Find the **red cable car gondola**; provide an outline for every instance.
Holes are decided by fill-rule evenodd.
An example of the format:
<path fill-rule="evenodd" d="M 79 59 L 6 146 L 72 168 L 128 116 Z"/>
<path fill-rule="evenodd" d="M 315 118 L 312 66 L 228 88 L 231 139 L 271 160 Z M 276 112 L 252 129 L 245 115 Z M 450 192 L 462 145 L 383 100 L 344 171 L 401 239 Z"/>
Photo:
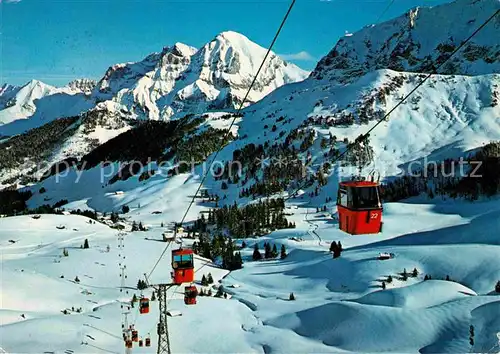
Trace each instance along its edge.
<path fill-rule="evenodd" d="M 172 251 L 172 263 L 173 273 L 172 275 L 174 284 L 181 284 L 186 282 L 189 283 L 193 282 L 194 278 L 194 272 L 193 249 L 184 249 L 180 248 Z"/>
<path fill-rule="evenodd" d="M 139 347 L 143 347 L 143 341 L 141 338 L 138 343 Z"/>
<path fill-rule="evenodd" d="M 132 331 L 132 341 L 137 342 L 138 342 L 138 331 L 134 329 Z"/>
<path fill-rule="evenodd" d="M 139 311 L 141 314 L 145 314 L 149 313 L 149 299 L 144 297 L 139 300 Z"/>
<path fill-rule="evenodd" d="M 133 347 L 133 343 L 131 339 L 127 339 L 125 342 L 125 347 L 127 348 L 131 348 Z"/>
<path fill-rule="evenodd" d="M 382 231 L 382 205 L 379 192 L 380 186 L 378 182 L 362 180 L 352 180 L 339 183 L 339 187 L 337 201 L 337 207 L 339 219 L 339 228 L 345 232 L 353 235 L 368 234 L 374 234 Z"/>
<path fill-rule="evenodd" d="M 196 300 L 198 293 L 196 286 L 192 285 L 190 286 L 186 286 L 185 289 L 184 297 L 184 301 L 186 305 L 193 305 L 197 303 L 197 300 Z"/>
<path fill-rule="evenodd" d="M 145 340 L 145 345 L 146 347 L 150 347 L 151 345 L 151 341 L 150 337 L 147 337 Z"/>

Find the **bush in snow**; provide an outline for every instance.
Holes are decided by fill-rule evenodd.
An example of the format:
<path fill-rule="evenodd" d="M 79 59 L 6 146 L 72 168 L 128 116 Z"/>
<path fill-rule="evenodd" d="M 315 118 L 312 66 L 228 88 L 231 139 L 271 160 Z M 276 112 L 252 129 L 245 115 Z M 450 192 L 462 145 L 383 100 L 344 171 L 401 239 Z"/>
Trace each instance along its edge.
<path fill-rule="evenodd" d="M 122 213 L 125 214 L 129 212 L 130 210 L 130 209 L 127 205 L 123 205 L 122 208 Z"/>
<path fill-rule="evenodd" d="M 393 279 L 391 275 L 389 275 L 386 280 L 387 283 L 392 283 Z"/>

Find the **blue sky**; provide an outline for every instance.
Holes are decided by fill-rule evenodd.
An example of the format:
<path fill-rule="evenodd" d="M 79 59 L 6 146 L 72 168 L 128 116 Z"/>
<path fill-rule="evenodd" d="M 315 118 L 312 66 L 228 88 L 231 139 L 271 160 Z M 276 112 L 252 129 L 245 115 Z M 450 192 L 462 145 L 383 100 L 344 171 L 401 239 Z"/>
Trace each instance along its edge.
<path fill-rule="evenodd" d="M 199 47 L 208 42 L 219 33 L 226 30 L 238 31 L 264 47 L 268 46 L 289 4 L 288 0 L 80 0 L 0 0 L 0 43 L 1 47 L 0 82 L 20 85 L 34 78 L 53 85 L 63 85 L 75 78 L 84 77 L 99 79 L 108 67 L 116 63 L 139 60 L 153 52 L 158 52 L 165 46 L 180 42 Z M 319 59 L 329 51 L 346 31 L 353 32 L 376 21 L 391 0 L 298 0 L 273 50 L 305 69 L 312 70 Z M 410 8 L 421 5 L 436 5 L 450 0 L 396 0 L 380 20 L 386 20 L 401 14 Z"/>

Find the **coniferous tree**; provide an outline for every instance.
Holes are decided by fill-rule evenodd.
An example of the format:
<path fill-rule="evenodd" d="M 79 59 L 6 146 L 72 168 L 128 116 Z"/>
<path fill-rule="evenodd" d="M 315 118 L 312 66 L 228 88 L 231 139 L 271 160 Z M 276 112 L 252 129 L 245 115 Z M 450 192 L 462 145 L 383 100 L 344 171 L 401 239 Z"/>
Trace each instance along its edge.
<path fill-rule="evenodd" d="M 203 275 L 201 281 L 201 285 L 204 286 L 208 286 L 208 281 L 205 275 Z"/>
<path fill-rule="evenodd" d="M 294 292 L 290 293 L 289 298 L 290 301 L 294 301 L 295 299 L 294 293 L 292 293 Z"/>
<path fill-rule="evenodd" d="M 65 247 L 63 250 L 63 255 L 64 257 L 68 257 L 69 255 L 69 253 L 67 249 Z"/>
<path fill-rule="evenodd" d="M 74 280 L 75 282 L 79 283 L 80 281 L 77 275 Z"/>
<path fill-rule="evenodd" d="M 245 241 L 243 241 L 241 245 L 241 248 L 246 248 L 247 245 Z"/>
<path fill-rule="evenodd" d="M 208 289 L 207 293 L 205 294 L 208 296 L 212 296 L 212 293 L 211 289 Z"/>
<path fill-rule="evenodd" d="M 273 244 L 273 247 L 271 252 L 271 256 L 274 258 L 276 258 L 278 256 L 278 252 L 276 244 Z"/>
<path fill-rule="evenodd" d="M 287 257 L 286 248 L 284 244 L 282 244 L 281 247 L 280 257 L 281 259 L 285 259 Z"/>
<path fill-rule="evenodd" d="M 253 252 L 252 259 L 255 261 L 261 260 L 262 258 L 262 256 L 259 250 L 259 249 L 257 242 L 254 246 L 254 250 Z"/>
<path fill-rule="evenodd" d="M 387 278 L 386 282 L 388 283 L 392 283 L 393 279 L 391 275 L 390 274 Z"/>
<path fill-rule="evenodd" d="M 86 249 L 90 248 L 89 247 L 89 244 L 88 239 L 85 239 L 84 242 L 83 248 Z"/>
<path fill-rule="evenodd" d="M 240 252 L 236 252 L 234 257 L 233 268 L 234 270 L 242 268 L 243 262 Z"/>
<path fill-rule="evenodd" d="M 136 294 L 134 292 L 134 294 L 131 301 L 132 304 L 138 301 Z"/>
<path fill-rule="evenodd" d="M 208 273 L 208 277 L 207 280 L 208 284 L 213 284 L 214 282 L 213 278 L 211 273 Z"/>
<path fill-rule="evenodd" d="M 337 247 L 337 245 L 335 241 L 332 241 L 330 245 L 330 249 L 329 250 L 334 253 Z"/>
<path fill-rule="evenodd" d="M 156 292 L 154 291 L 152 292 L 151 301 L 156 301 Z"/>
<path fill-rule="evenodd" d="M 385 281 L 382 281 L 381 287 L 383 288 L 381 289 L 386 289 L 386 285 Z"/>
<path fill-rule="evenodd" d="M 445 280 L 448 281 L 450 281 L 450 279 L 449 275 L 447 275 Z"/>
<path fill-rule="evenodd" d="M 269 243 L 265 243 L 264 249 L 265 247 L 265 253 L 264 257 L 267 259 L 271 258 L 272 256 L 272 252 L 271 245 Z"/>
<path fill-rule="evenodd" d="M 495 291 L 498 293 L 500 293 L 500 281 L 497 281 L 496 285 L 495 286 Z"/>
<path fill-rule="evenodd" d="M 418 275 L 418 271 L 415 267 L 412 272 L 412 276 L 415 277 L 419 276 Z"/>

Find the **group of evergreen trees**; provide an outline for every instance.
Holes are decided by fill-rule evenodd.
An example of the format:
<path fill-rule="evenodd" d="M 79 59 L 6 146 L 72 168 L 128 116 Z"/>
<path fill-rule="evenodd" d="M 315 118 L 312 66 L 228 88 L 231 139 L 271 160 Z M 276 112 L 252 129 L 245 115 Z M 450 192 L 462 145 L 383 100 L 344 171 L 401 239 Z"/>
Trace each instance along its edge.
<path fill-rule="evenodd" d="M 258 261 L 264 258 L 264 259 L 268 259 L 277 258 L 278 256 L 278 252 L 276 244 L 271 245 L 270 243 L 265 242 L 264 245 L 264 255 L 263 257 L 259 249 L 258 243 L 255 243 L 252 258 L 254 261 Z M 280 255 L 280 259 L 282 259 L 286 258 L 287 254 L 286 252 L 286 248 L 284 244 L 283 245 L 282 243 L 281 248 L 279 255 Z"/>
<path fill-rule="evenodd" d="M 207 233 L 201 233 L 198 242 L 194 242 L 192 246 L 193 251 L 203 257 L 214 261 L 220 257 L 223 269 L 234 270 L 241 269 L 243 265 L 243 261 L 240 252 L 236 252 L 234 242 L 230 237 L 226 237 L 221 234 L 216 234 L 210 240 L 210 235 Z"/>
<path fill-rule="evenodd" d="M 147 231 L 147 228 L 143 226 L 142 222 L 140 222 L 137 224 L 134 220 L 131 227 L 132 228 L 131 231 Z"/>
<path fill-rule="evenodd" d="M 208 218 L 203 215 L 197 220 L 189 231 L 202 233 L 207 231 L 209 225 L 215 228 L 215 232 L 223 232 L 231 235 L 235 238 L 243 238 L 261 235 L 277 229 L 294 228 L 295 224 L 287 221 L 284 215 L 284 203 L 283 199 L 271 199 L 248 205 L 240 208 L 236 203 L 231 206 L 226 206 L 209 211 Z"/>
<path fill-rule="evenodd" d="M 440 162 L 430 163 L 423 169 L 419 171 L 412 171 L 411 175 L 401 176 L 382 186 L 382 196 L 384 200 L 389 202 L 396 201 L 425 193 L 431 198 L 439 196 L 448 196 L 452 198 L 464 198 L 471 201 L 476 200 L 482 195 L 491 196 L 498 194 L 500 187 L 500 142 L 491 142 L 483 147 L 477 152 L 464 161 L 462 168 L 460 159 L 446 159 Z"/>

